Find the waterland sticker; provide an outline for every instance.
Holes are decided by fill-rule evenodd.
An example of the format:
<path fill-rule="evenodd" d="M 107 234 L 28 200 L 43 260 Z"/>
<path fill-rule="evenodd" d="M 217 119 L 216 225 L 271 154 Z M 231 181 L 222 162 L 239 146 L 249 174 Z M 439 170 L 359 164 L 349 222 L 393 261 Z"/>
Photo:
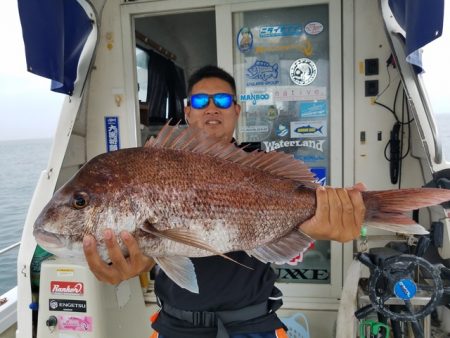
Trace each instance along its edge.
<path fill-rule="evenodd" d="M 250 50 L 252 48 L 253 44 L 253 35 L 251 31 L 248 27 L 242 27 L 238 33 L 237 35 L 237 39 L 236 40 L 238 49 L 242 52 L 246 52 Z"/>
<path fill-rule="evenodd" d="M 262 38 L 280 37 L 287 36 L 299 36 L 302 32 L 302 26 L 297 24 L 283 24 L 285 25 L 268 26 L 264 26 L 260 28 L 259 33 L 259 37 Z"/>
<path fill-rule="evenodd" d="M 91 316 L 76 316 L 58 315 L 58 329 L 62 331 L 67 331 L 88 332 L 92 332 L 93 328 L 93 320 Z"/>
<path fill-rule="evenodd" d="M 299 147 L 303 147 L 315 150 L 321 152 L 325 151 L 323 147 L 326 140 L 278 140 L 274 141 L 262 141 L 263 151 L 268 152 L 280 149 L 286 148 Z"/>
<path fill-rule="evenodd" d="M 317 67 L 315 63 L 311 60 L 307 58 L 300 58 L 293 62 L 290 68 L 290 77 L 292 81 L 296 84 L 301 86 L 305 86 L 311 84 L 315 79 L 317 75 Z"/>
<path fill-rule="evenodd" d="M 307 34 L 312 35 L 314 35 L 312 36 L 320 34 L 323 31 L 324 27 L 322 23 L 315 21 L 314 21 L 306 24 L 304 29 Z"/>
<path fill-rule="evenodd" d="M 328 112 L 328 108 L 327 101 L 325 100 L 319 100 L 317 101 L 310 101 L 302 102 L 300 103 L 299 112 L 299 116 L 303 118 L 318 117 L 326 117 Z"/>
<path fill-rule="evenodd" d="M 312 120 L 310 121 L 292 121 L 290 124 L 290 138 L 304 138 L 327 137 L 327 120 Z"/>
<path fill-rule="evenodd" d="M 106 142 L 106 146 L 107 152 L 118 150 L 120 149 L 120 136 L 118 118 L 117 116 L 105 116 L 105 124 Z"/>

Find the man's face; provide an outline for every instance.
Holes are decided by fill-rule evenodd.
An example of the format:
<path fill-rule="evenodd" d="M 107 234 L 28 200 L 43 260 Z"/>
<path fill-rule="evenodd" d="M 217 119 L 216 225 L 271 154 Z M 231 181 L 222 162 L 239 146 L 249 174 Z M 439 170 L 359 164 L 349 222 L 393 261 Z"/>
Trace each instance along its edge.
<path fill-rule="evenodd" d="M 231 141 L 236 124 L 239 117 L 241 107 L 233 102 L 229 108 L 219 108 L 216 106 L 211 98 L 207 106 L 201 109 L 196 109 L 189 105 L 190 106 L 185 107 L 185 116 L 189 124 L 195 127 L 203 129 L 210 135 L 223 140 L 227 142 Z M 218 93 L 226 93 L 234 95 L 232 88 L 226 81 L 218 78 L 205 78 L 194 85 L 192 89 L 191 95 L 198 94 L 208 94 L 212 95 Z"/>

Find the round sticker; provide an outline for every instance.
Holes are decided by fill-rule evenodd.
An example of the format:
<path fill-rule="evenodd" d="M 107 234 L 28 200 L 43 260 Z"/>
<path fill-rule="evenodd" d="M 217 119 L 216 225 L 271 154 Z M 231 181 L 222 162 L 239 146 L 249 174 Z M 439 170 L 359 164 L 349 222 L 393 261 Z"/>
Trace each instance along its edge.
<path fill-rule="evenodd" d="M 253 36 L 250 29 L 246 27 L 242 27 L 244 28 L 241 28 L 237 36 L 237 44 L 238 48 L 241 52 L 245 52 L 251 49 L 253 44 Z"/>
<path fill-rule="evenodd" d="M 323 30 L 324 28 L 322 23 L 318 22 L 311 22 L 307 24 L 306 24 L 304 29 L 307 34 L 312 35 L 316 35 L 320 34 Z"/>
<path fill-rule="evenodd" d="M 293 63 L 290 68 L 290 75 L 291 79 L 295 84 L 304 86 L 308 85 L 314 81 L 317 75 L 317 68 L 314 62 L 307 58 L 300 58 Z"/>
<path fill-rule="evenodd" d="M 278 111 L 275 106 L 269 106 L 268 110 L 267 111 L 267 116 L 269 120 L 275 120 L 278 116 Z"/>
<path fill-rule="evenodd" d="M 399 298 L 405 300 L 409 300 L 413 298 L 416 295 L 417 291 L 417 287 L 413 280 L 409 279 L 402 279 L 395 283 L 394 288 L 394 294 Z"/>

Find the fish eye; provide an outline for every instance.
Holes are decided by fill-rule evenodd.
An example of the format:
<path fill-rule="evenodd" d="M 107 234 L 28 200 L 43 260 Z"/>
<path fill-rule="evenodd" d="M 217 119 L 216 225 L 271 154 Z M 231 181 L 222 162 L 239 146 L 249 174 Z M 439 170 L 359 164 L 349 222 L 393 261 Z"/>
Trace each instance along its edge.
<path fill-rule="evenodd" d="M 89 199 L 89 195 L 84 192 L 78 192 L 73 195 L 72 204 L 72 206 L 76 209 L 82 209 L 88 205 Z"/>

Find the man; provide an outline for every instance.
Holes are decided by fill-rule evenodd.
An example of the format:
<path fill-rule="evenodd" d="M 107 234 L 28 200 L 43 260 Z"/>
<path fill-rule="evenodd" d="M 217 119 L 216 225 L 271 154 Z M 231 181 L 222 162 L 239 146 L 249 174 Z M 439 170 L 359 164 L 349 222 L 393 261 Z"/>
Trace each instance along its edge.
<path fill-rule="evenodd" d="M 161 271 L 157 275 L 155 282 L 155 291 L 162 304 L 162 309 L 152 326 L 160 333 L 159 337 L 170 338 L 203 338 L 221 337 L 244 338 L 248 337 L 259 338 L 281 337 L 284 326 L 275 314 L 276 302 L 269 301 L 279 292 L 274 286 L 276 276 L 269 264 L 264 264 L 243 252 L 234 252 L 227 255 L 254 270 L 246 269 L 219 256 L 215 256 L 191 259 L 194 264 L 201 293 L 195 294 L 181 288 Z M 185 110 L 185 116 L 188 124 L 204 130 L 211 136 L 231 143 L 241 107 L 235 102 L 236 92 L 235 81 L 231 75 L 216 66 L 207 66 L 200 69 L 191 76 L 188 85 L 189 100 Z M 300 226 L 303 232 L 315 239 L 327 239 L 345 242 L 355 238 L 359 235 L 365 211 L 360 191 L 365 187 L 358 185 L 351 189 L 335 189 L 322 187 L 317 189 L 317 210 L 315 216 Z M 106 230 L 104 234 L 112 264 L 108 266 L 97 253 L 94 237 L 88 235 L 84 240 L 84 250 L 90 268 L 99 280 L 115 284 L 149 270 L 155 264 L 152 259 L 143 255 L 133 237 L 128 232 L 122 232 L 121 236 L 129 251 L 129 258 L 123 256 L 112 231 Z M 200 318 L 197 322 L 194 317 Z"/>

